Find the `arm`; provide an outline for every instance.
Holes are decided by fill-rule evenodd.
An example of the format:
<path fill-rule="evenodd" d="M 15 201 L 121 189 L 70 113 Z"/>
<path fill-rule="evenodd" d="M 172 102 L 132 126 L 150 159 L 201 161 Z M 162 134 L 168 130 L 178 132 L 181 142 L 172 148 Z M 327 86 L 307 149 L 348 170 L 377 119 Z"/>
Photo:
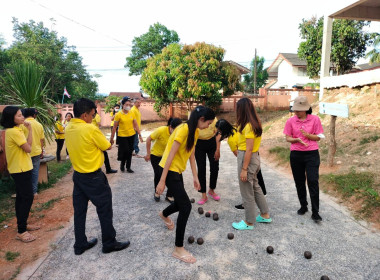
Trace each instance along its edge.
<path fill-rule="evenodd" d="M 233 150 L 233 154 L 236 156 L 234 157 L 237 157 L 238 151 L 236 150 L 234 152 Z"/>
<path fill-rule="evenodd" d="M 319 141 L 320 139 L 320 137 L 316 135 L 307 133 L 305 130 L 302 129 L 300 130 L 305 137 L 310 140 L 315 141 Z"/>
<path fill-rule="evenodd" d="M 216 142 L 216 150 L 214 156 L 214 157 L 217 162 L 220 158 L 220 149 L 221 141 L 220 143 L 221 135 L 219 134 L 217 134 L 216 138 L 215 136 Z"/>
<path fill-rule="evenodd" d="M 147 161 L 151 160 L 150 159 L 150 155 L 151 143 L 151 136 L 149 136 L 146 141 L 146 156 L 143 158 Z"/>
<path fill-rule="evenodd" d="M 195 190 L 199 191 L 201 187 L 199 181 L 197 171 L 195 159 L 195 149 L 193 149 L 193 151 L 191 155 L 190 156 L 190 164 L 193 176 L 193 181 Z"/>
<path fill-rule="evenodd" d="M 138 133 L 139 137 L 141 143 L 143 143 L 143 141 L 139 127 L 137 123 L 136 119 L 133 120 L 133 125 L 136 132 Z"/>
<path fill-rule="evenodd" d="M 248 166 L 250 162 L 252 156 L 252 152 L 254 143 L 254 139 L 250 138 L 247 138 L 246 141 L 246 150 L 243 163 L 241 172 L 240 177 L 241 181 L 245 182 L 246 180 L 247 182 L 247 172 Z"/>
<path fill-rule="evenodd" d="M 24 126 L 28 129 L 29 133 L 28 134 L 27 143 L 23 144 L 21 147 L 26 153 L 30 153 L 31 152 L 32 140 L 33 142 L 32 133 L 32 129 L 30 123 L 26 122 L 24 122 Z"/>
<path fill-rule="evenodd" d="M 156 188 L 156 193 L 160 195 L 162 194 L 165 188 L 165 184 L 167 175 L 170 167 L 175 155 L 178 151 L 180 146 L 180 143 L 176 141 L 174 141 L 170 151 L 167 159 L 162 173 L 161 178 Z"/>
<path fill-rule="evenodd" d="M 112 146 L 114 142 L 114 138 L 117 128 L 119 124 L 119 122 L 117 121 L 115 121 L 114 124 L 111 134 L 110 139 L 111 146 Z"/>
<path fill-rule="evenodd" d="M 304 142 L 299 138 L 294 138 L 288 135 L 286 135 L 286 141 L 293 144 L 294 143 L 300 143 L 305 146 L 307 146 L 309 145 Z"/>

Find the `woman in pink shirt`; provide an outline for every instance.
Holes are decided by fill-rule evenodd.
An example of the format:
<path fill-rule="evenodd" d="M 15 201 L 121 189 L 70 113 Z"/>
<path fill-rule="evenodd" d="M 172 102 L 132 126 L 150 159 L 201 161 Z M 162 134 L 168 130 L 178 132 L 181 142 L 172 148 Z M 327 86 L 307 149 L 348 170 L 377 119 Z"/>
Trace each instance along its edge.
<path fill-rule="evenodd" d="M 306 179 L 309 190 L 312 208 L 312 219 L 317 222 L 323 221 L 319 214 L 319 171 L 320 161 L 318 141 L 323 137 L 323 129 L 319 117 L 311 114 L 312 110 L 306 96 L 299 96 L 294 101 L 293 110 L 295 115 L 287 120 L 283 133 L 286 135 L 286 141 L 291 143 L 290 163 L 301 207 L 297 212 L 300 216 L 308 212 L 306 186 Z"/>

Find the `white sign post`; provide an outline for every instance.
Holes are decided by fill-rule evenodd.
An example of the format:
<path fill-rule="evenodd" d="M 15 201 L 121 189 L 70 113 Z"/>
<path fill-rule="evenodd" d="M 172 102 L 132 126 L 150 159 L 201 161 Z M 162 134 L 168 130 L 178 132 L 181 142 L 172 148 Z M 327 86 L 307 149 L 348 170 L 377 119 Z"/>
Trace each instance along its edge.
<path fill-rule="evenodd" d="M 332 103 L 320 102 L 319 109 L 320 113 L 322 114 L 326 114 L 331 115 L 330 126 L 330 139 L 329 143 L 328 160 L 328 164 L 329 166 L 333 166 L 334 156 L 336 151 L 337 143 L 336 145 L 335 130 L 335 125 L 337 116 L 341 117 L 348 118 L 349 114 L 348 104 L 342 104 Z"/>

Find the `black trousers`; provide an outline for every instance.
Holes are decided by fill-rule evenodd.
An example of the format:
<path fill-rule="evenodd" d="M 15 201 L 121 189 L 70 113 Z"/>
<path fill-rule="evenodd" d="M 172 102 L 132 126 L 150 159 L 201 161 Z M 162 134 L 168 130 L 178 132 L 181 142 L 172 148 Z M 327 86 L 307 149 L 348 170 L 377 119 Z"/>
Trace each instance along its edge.
<path fill-rule="evenodd" d="M 110 163 L 107 151 L 103 151 L 104 155 L 104 164 L 106 168 L 106 170 L 108 173 L 111 169 Z"/>
<path fill-rule="evenodd" d="M 312 213 L 319 213 L 319 174 L 320 158 L 318 150 L 313 151 L 291 151 L 290 156 L 290 162 L 299 200 L 302 207 L 306 207 L 308 205 L 307 201 L 306 184 L 306 179 L 308 187 L 312 206 Z"/>
<path fill-rule="evenodd" d="M 18 231 L 20 234 L 25 232 L 27 227 L 27 222 L 31 207 L 33 203 L 34 198 L 32 182 L 32 169 L 31 171 L 10 174 L 13 179 L 15 183 L 16 191 L 16 195 L 15 208 L 17 221 Z"/>
<path fill-rule="evenodd" d="M 198 140 L 195 149 L 195 156 L 197 165 L 199 182 L 200 182 L 201 188 L 199 192 L 206 193 L 206 156 L 208 157 L 210 165 L 210 189 L 215 189 L 216 187 L 218 175 L 219 167 L 219 161 L 215 160 L 214 156 L 216 149 L 216 142 L 215 137 L 210 138 L 212 139 L 206 140 Z"/>
<path fill-rule="evenodd" d="M 163 170 L 161 166 L 159 166 L 159 162 L 161 161 L 162 157 L 159 157 L 151 154 L 150 157 L 151 164 L 153 168 L 154 172 L 154 188 L 156 192 L 156 188 L 159 182 L 161 177 L 162 171 Z M 168 188 L 166 195 L 166 197 L 172 197 L 172 196 L 169 189 Z"/>
<path fill-rule="evenodd" d="M 128 170 L 131 166 L 132 155 L 134 142 L 134 135 L 131 136 L 127 137 L 120 137 L 119 135 L 118 157 L 118 160 L 121 161 L 121 166 L 124 166 L 125 163 Z"/>
<path fill-rule="evenodd" d="M 174 203 L 170 204 L 168 207 L 163 210 L 163 216 L 166 217 L 176 212 L 179 212 L 177 219 L 176 228 L 175 246 L 179 247 L 183 247 L 185 231 L 187 223 L 191 210 L 192 206 L 189 198 L 185 190 L 183 180 L 182 174 L 176 173 L 178 172 L 169 171 L 167 175 L 166 181 L 166 185 L 174 198 Z M 161 173 L 163 169 L 161 167 Z"/>
<path fill-rule="evenodd" d="M 55 139 L 55 140 L 57 144 L 56 157 L 57 161 L 60 161 L 61 160 L 61 156 L 60 156 L 62 148 L 63 148 L 64 143 L 64 139 Z"/>
<path fill-rule="evenodd" d="M 115 236 L 117 235 L 113 225 L 112 193 L 105 175 L 100 169 L 91 173 L 81 173 L 74 171 L 73 178 L 74 185 L 73 194 L 74 220 L 75 241 L 74 248 L 81 248 L 86 247 L 88 243 L 86 234 L 85 233 L 87 209 L 89 199 L 96 208 L 101 227 L 103 248 L 104 247 L 112 246 L 116 241 Z"/>
<path fill-rule="evenodd" d="M 260 169 L 257 174 L 258 183 L 262 190 L 264 195 L 266 195 L 267 191 L 266 193 L 266 189 L 264 181 L 262 174 L 261 169 Z"/>

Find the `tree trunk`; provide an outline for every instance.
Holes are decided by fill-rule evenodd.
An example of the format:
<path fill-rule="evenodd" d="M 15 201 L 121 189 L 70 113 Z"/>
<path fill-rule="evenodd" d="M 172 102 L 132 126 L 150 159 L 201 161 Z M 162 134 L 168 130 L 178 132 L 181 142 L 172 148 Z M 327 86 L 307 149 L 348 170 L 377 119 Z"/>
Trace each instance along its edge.
<path fill-rule="evenodd" d="M 336 151 L 336 147 L 335 130 L 336 116 L 331 116 L 330 125 L 330 138 L 329 143 L 328 160 L 328 164 L 331 168 L 333 166 L 334 160 L 334 156 Z"/>

